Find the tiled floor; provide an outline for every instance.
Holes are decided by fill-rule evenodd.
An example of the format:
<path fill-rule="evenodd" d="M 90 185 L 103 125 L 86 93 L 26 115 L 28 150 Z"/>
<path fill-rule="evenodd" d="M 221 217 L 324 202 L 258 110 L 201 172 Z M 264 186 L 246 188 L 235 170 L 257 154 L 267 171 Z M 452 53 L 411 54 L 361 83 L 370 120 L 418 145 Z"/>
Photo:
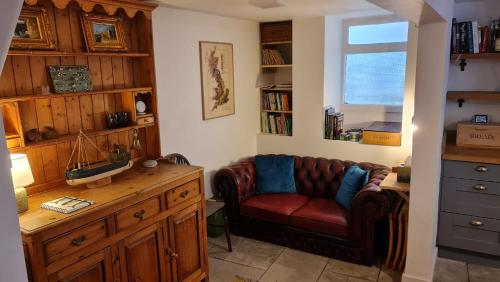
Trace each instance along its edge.
<path fill-rule="evenodd" d="M 291 281 L 302 282 L 370 282 L 393 282 L 400 281 L 400 275 L 396 273 L 374 266 L 370 267 L 353 264 L 279 246 L 242 237 L 232 236 L 233 252 L 228 252 L 225 237 L 221 236 L 217 238 L 209 238 L 209 256 L 210 282 L 256 281 L 269 282 L 287 282 Z"/>
<path fill-rule="evenodd" d="M 232 236 L 233 252 L 228 252 L 224 235 L 216 238 L 209 238 L 209 258 L 210 282 L 252 282 L 256 281 L 267 282 L 365 282 L 396 282 L 401 280 L 401 274 L 376 266 L 367 267 L 311 254 L 263 242 L 236 236 Z M 445 259 L 438 258 L 433 282 L 500 282 L 500 269 L 471 264 Z"/>

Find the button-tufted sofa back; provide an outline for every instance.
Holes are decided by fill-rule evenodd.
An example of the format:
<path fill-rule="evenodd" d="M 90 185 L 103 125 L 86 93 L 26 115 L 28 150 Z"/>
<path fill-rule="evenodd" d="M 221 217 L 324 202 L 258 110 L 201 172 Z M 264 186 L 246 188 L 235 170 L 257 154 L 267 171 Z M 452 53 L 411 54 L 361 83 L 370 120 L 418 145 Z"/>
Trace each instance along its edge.
<path fill-rule="evenodd" d="M 297 192 L 308 196 L 326 198 L 334 198 L 338 190 L 343 177 L 346 166 L 346 163 L 340 160 L 332 159 L 305 157 L 294 157 L 295 167 L 295 177 Z"/>

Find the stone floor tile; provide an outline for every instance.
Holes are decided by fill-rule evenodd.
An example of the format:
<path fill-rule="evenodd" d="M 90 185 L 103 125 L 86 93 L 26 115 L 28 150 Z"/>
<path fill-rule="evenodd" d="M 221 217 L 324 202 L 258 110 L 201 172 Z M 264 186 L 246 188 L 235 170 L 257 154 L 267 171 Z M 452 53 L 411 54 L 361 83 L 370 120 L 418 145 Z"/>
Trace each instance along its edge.
<path fill-rule="evenodd" d="M 208 237 L 208 242 L 211 244 L 227 248 L 227 243 L 225 235 L 225 233 L 217 237 Z M 234 235 L 231 234 L 231 243 L 233 248 L 238 245 L 241 241 L 245 239 L 246 238 Z"/>
<path fill-rule="evenodd" d="M 466 263 L 442 258 L 437 258 L 436 262 L 433 282 L 468 282 L 467 267 Z"/>
<path fill-rule="evenodd" d="M 399 272 L 383 267 L 381 270 L 377 281 L 380 282 L 401 282 L 402 276 L 403 275 Z"/>
<path fill-rule="evenodd" d="M 471 282 L 500 282 L 500 268 L 496 268 L 479 265 L 472 264 L 468 264 L 468 268 L 469 280 Z"/>
<path fill-rule="evenodd" d="M 348 282 L 348 276 L 343 274 L 340 274 L 328 271 L 323 271 L 323 272 L 318 280 L 318 282 Z"/>
<path fill-rule="evenodd" d="M 250 280 L 251 281 L 257 281 L 259 278 L 266 271 L 264 270 L 255 268 L 241 265 L 234 263 L 214 258 L 209 258 L 209 273 L 211 282 L 231 282 L 235 281 L 237 277 Z"/>
<path fill-rule="evenodd" d="M 259 281 L 264 282 L 288 282 L 292 281 L 309 282 L 315 282 L 318 278 L 327 263 L 328 259 L 324 257 L 296 250 L 286 249 L 283 252 L 265 273 Z"/>
<path fill-rule="evenodd" d="M 367 266 L 355 264 L 333 259 L 330 259 L 323 273 L 323 274 L 328 273 L 334 273 L 341 274 L 345 275 L 349 277 L 358 278 L 370 281 L 376 282 L 378 278 L 380 271 L 378 267 L 374 266 Z"/>
<path fill-rule="evenodd" d="M 227 247 L 213 244 L 209 252 L 210 257 L 221 259 L 240 264 L 265 270 L 269 268 L 271 265 L 278 257 L 282 253 L 284 248 L 279 246 L 259 241 L 242 238 L 238 243 L 233 246 L 233 251 L 228 253 Z"/>

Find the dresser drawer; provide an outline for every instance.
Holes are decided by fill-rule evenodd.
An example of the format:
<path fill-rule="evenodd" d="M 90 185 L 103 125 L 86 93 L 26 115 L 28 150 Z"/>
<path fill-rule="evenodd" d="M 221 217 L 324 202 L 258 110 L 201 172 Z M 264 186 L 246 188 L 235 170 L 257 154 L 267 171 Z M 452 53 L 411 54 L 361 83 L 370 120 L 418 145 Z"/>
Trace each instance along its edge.
<path fill-rule="evenodd" d="M 443 176 L 448 177 L 467 179 L 480 180 L 487 181 L 500 182 L 500 165 L 484 164 L 467 162 L 451 161 L 444 161 L 443 166 Z"/>
<path fill-rule="evenodd" d="M 198 180 L 195 180 L 175 188 L 167 192 L 166 196 L 167 198 L 167 205 L 169 208 L 174 206 L 185 201 L 194 197 L 200 194 L 199 188 L 199 184 Z"/>
<path fill-rule="evenodd" d="M 441 211 L 445 211 L 455 213 L 467 214 L 469 215 L 500 219 L 500 183 L 475 180 L 469 180 L 443 177 L 441 192 Z"/>
<path fill-rule="evenodd" d="M 161 210 L 160 205 L 160 197 L 155 197 L 142 202 L 141 202 L 118 212 L 115 216 L 116 221 L 117 231 L 120 231 L 127 228 L 132 225 L 136 224 L 146 219 L 159 214 Z"/>
<path fill-rule="evenodd" d="M 98 221 L 91 223 L 66 233 L 48 241 L 44 242 L 44 250 L 47 263 L 48 264 L 61 259 L 68 255 L 78 251 L 107 237 L 108 235 L 108 231 L 105 219 L 103 219 Z"/>
<path fill-rule="evenodd" d="M 441 212 L 440 217 L 438 241 L 438 245 L 452 247 L 492 255 L 500 255 L 500 220 L 490 219 L 478 217 Z"/>
<path fill-rule="evenodd" d="M 154 117 L 151 113 L 151 115 L 147 115 L 139 116 L 137 117 L 136 122 L 137 125 L 141 125 L 154 124 Z"/>

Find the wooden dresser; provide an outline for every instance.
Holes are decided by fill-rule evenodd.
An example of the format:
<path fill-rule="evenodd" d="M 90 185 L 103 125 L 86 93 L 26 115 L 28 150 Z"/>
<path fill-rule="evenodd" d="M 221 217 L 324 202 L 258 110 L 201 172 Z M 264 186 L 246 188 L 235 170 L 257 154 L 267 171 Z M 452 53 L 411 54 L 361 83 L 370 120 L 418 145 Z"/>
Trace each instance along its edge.
<path fill-rule="evenodd" d="M 187 166 L 177 166 L 161 163 L 155 168 L 136 167 L 113 178 L 113 183 L 102 188 L 90 189 L 83 187 L 63 187 L 31 196 L 29 200 L 29 211 L 23 214 L 19 218 L 30 281 L 142 281 L 146 282 L 163 281 L 208 281 L 208 271 L 203 172 L 201 167 Z M 40 204 L 64 196 L 71 196 L 95 201 L 94 205 L 68 215 L 41 209 Z"/>

